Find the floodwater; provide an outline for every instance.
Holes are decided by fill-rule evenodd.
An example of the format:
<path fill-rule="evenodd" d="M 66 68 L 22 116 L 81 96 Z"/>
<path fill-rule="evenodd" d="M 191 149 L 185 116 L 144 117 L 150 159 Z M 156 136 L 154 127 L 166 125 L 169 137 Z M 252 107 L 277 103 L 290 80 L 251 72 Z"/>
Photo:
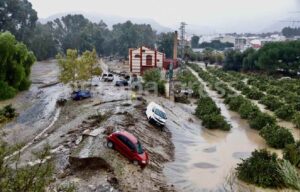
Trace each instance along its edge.
<path fill-rule="evenodd" d="M 232 173 L 237 165 L 241 160 L 250 156 L 252 151 L 256 149 L 267 148 L 265 141 L 259 135 L 257 131 L 251 129 L 246 121 L 240 118 L 238 114 L 228 110 L 223 101 L 216 92 L 207 89 L 208 94 L 216 103 L 221 110 L 222 114 L 231 125 L 232 129 L 228 132 L 217 130 L 210 130 L 206 129 L 201 125 L 201 121 L 196 119 L 193 115 L 196 105 L 176 104 L 164 99 L 159 99 L 159 103 L 166 109 L 168 116 L 167 126 L 172 133 L 172 137 L 175 147 L 175 161 L 167 164 L 165 168 L 165 173 L 170 182 L 181 191 L 225 191 L 226 180 Z M 272 150 L 274 152 L 280 154 L 280 151 Z M 260 188 L 258 191 L 262 191 Z"/>
<path fill-rule="evenodd" d="M 6 135 L 4 139 L 9 143 L 13 144 L 16 143 L 26 143 L 30 141 L 40 133 L 46 127 L 51 126 L 53 119 L 55 119 L 56 111 L 56 101 L 59 96 L 64 93 L 69 91 L 69 89 L 59 84 L 52 86 L 44 88 L 39 87 L 51 83 L 57 82 L 58 67 L 56 61 L 52 61 L 42 62 L 36 62 L 32 68 L 32 72 L 30 77 L 32 84 L 29 90 L 19 93 L 15 98 L 8 100 L 0 102 L 0 107 L 11 103 L 17 110 L 19 114 L 17 118 L 13 121 L 3 126 L 3 130 L 5 131 Z"/>
<path fill-rule="evenodd" d="M 196 105 L 194 104 L 188 105 L 175 103 L 163 98 L 150 96 L 145 96 L 146 101 L 155 101 L 163 106 L 167 112 L 168 118 L 166 126 L 172 134 L 172 141 L 175 147 L 175 152 L 174 161 L 169 163 L 165 164 L 164 173 L 167 178 L 169 183 L 174 185 L 178 191 L 194 192 L 211 191 L 224 191 L 224 186 L 227 178 L 241 160 L 241 158 L 248 158 L 254 149 L 267 148 L 265 141 L 259 136 L 257 131 L 250 129 L 248 123 L 240 118 L 238 114 L 228 110 L 223 101 L 214 91 L 206 90 L 213 99 L 221 110 L 222 114 L 232 126 L 231 131 L 227 132 L 206 129 L 201 125 L 201 121 L 193 115 Z M 56 100 L 59 95 L 68 91 L 63 85 L 56 85 L 39 90 L 39 86 L 57 81 L 57 73 L 58 69 L 55 61 L 45 62 L 37 63 L 33 66 L 31 78 L 33 82 L 30 90 L 19 94 L 16 98 L 4 102 L 0 102 L 0 106 L 12 102 L 20 113 L 18 118 L 4 127 L 7 134 L 6 139 L 12 143 L 17 141 L 22 142 L 28 142 L 31 140 L 46 127 L 51 127 L 56 117 L 57 112 L 55 105 Z M 128 99 L 131 96 L 120 92 L 116 93 L 111 87 L 104 85 L 95 88 L 100 97 L 102 102 L 108 100 Z M 57 143 L 61 135 L 65 135 L 68 131 L 70 127 L 74 127 L 84 119 L 78 117 L 68 123 L 68 125 L 62 125 L 60 129 L 54 134 L 50 135 L 47 139 L 50 143 Z M 81 111 L 84 116 L 88 115 L 85 110 Z M 263 191 L 261 188 L 256 191 Z M 32 148 L 41 147 L 39 145 Z M 281 152 L 273 150 L 279 154 Z"/>

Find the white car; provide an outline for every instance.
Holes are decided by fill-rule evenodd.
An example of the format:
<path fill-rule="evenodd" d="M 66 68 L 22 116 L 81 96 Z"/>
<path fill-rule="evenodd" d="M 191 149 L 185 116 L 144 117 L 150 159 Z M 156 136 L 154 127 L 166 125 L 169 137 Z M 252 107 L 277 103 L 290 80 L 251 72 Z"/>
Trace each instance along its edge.
<path fill-rule="evenodd" d="M 105 72 L 102 76 L 102 80 L 105 81 L 106 81 L 108 76 Z"/>
<path fill-rule="evenodd" d="M 162 127 L 164 127 L 165 124 L 167 119 L 166 113 L 163 108 L 159 105 L 153 102 L 152 102 L 147 106 L 146 113 L 147 117 L 149 122 L 151 123 L 152 122 Z"/>
<path fill-rule="evenodd" d="M 113 74 L 108 74 L 106 81 L 112 82 L 114 79 L 114 78 Z"/>

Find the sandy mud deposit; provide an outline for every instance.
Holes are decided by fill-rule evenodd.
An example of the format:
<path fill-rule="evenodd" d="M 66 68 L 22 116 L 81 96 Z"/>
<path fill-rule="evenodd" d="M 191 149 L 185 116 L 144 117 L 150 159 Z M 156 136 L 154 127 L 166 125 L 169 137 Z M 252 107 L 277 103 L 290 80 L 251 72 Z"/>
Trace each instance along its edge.
<path fill-rule="evenodd" d="M 144 114 L 145 105 L 141 100 L 133 103 L 119 101 L 117 102 L 108 102 L 100 105 L 96 103 L 91 106 L 95 113 L 86 118 L 80 125 L 70 130 L 64 137 L 68 142 L 63 144 L 63 146 L 58 146 L 59 150 L 63 148 L 67 148 L 69 157 L 58 157 L 57 159 L 63 162 L 63 158 L 70 159 L 60 168 L 63 178 L 59 178 L 57 182 L 61 183 L 66 181 L 77 183 L 80 191 L 99 189 L 110 186 L 110 189 L 125 191 L 172 191 L 172 187 L 167 185 L 163 174 L 163 164 L 171 160 L 173 155 L 172 152 L 173 146 L 170 139 L 171 135 L 167 132 L 162 132 L 148 123 Z M 116 130 L 125 130 L 130 132 L 138 138 L 149 153 L 150 159 L 149 165 L 143 170 L 139 167 L 134 165 L 116 151 L 111 150 L 106 147 L 106 136 Z M 85 184 L 80 180 L 87 180 Z M 103 177 L 103 179 L 99 179 L 98 175 Z M 80 182 L 76 182 L 79 178 Z M 91 175 L 86 175 L 88 173 Z"/>
<path fill-rule="evenodd" d="M 22 142 L 26 148 L 20 152 L 20 166 L 37 162 L 32 153 L 43 149 L 46 144 L 52 148 L 52 157 L 55 167 L 55 179 L 48 189 L 56 189 L 65 186 L 75 186 L 78 191 L 154 191 L 174 191 L 174 187 L 168 185 L 163 171 L 165 163 L 172 161 L 174 148 L 168 127 L 164 132 L 149 124 L 144 113 L 146 106 L 145 101 L 130 101 L 131 92 L 123 88 L 114 87 L 114 83 L 100 82 L 98 78 L 93 79 L 93 98 L 77 102 L 69 100 L 63 107 L 56 106 L 57 99 L 62 95 L 69 95 L 71 90 L 60 84 L 56 84 L 58 68 L 56 62 L 37 63 L 33 66 L 32 79 L 33 83 L 30 91 L 22 93 L 13 100 L 5 102 L 13 102 L 19 113 L 18 118 L 3 127 L 7 134 L 5 138 L 11 144 Z M 148 166 L 142 170 L 117 152 L 106 147 L 106 136 L 116 130 L 125 130 L 136 136 L 148 152 L 150 161 Z M 1 106 L 7 104 L 3 102 Z"/>

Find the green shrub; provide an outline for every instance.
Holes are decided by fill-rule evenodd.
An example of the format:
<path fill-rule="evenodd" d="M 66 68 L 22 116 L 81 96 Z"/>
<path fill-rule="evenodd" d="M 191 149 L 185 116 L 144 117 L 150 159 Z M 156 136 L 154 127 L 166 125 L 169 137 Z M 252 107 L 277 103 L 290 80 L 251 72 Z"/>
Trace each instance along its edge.
<path fill-rule="evenodd" d="M 293 123 L 295 124 L 296 128 L 300 128 L 300 113 L 299 112 L 295 114 L 293 118 Z"/>
<path fill-rule="evenodd" d="M 276 125 L 268 125 L 261 129 L 259 134 L 265 139 L 268 145 L 275 148 L 280 149 L 285 147 L 285 145 L 289 144 L 293 144 L 295 141 L 293 136 L 289 130 L 278 126 Z"/>
<path fill-rule="evenodd" d="M 241 118 L 246 119 L 252 118 L 251 117 L 255 114 L 259 112 L 259 108 L 256 105 L 252 104 L 249 100 L 248 102 L 244 102 L 240 107 L 238 111 L 241 117 Z"/>
<path fill-rule="evenodd" d="M 11 104 L 4 107 L 5 108 L 0 109 L 0 123 L 2 123 L 8 120 L 10 120 L 16 116 L 16 112 L 14 111 L 16 111 L 12 106 Z"/>
<path fill-rule="evenodd" d="M 268 85 L 264 83 L 259 83 L 256 85 L 259 90 L 264 92 L 268 89 Z"/>
<path fill-rule="evenodd" d="M 282 95 L 283 99 L 284 98 L 286 102 L 290 104 L 291 103 L 295 103 L 300 101 L 300 97 L 296 94 L 288 91 L 287 92 L 283 92 Z"/>
<path fill-rule="evenodd" d="M 284 105 L 279 99 L 279 98 L 276 97 L 271 95 L 266 95 L 265 97 L 264 95 L 260 101 L 260 103 L 266 106 L 267 108 L 268 109 L 272 111 L 274 111 L 278 109 L 279 108 Z"/>
<path fill-rule="evenodd" d="M 240 91 L 244 89 L 246 86 L 244 82 L 240 81 L 236 82 L 238 83 L 233 83 L 232 85 L 236 90 L 240 90 Z"/>
<path fill-rule="evenodd" d="M 270 87 L 265 91 L 269 94 L 272 95 L 279 95 L 285 91 L 283 90 L 282 89 L 277 87 L 272 86 Z"/>
<path fill-rule="evenodd" d="M 246 102 L 246 100 L 243 96 L 239 95 L 240 96 L 228 98 L 225 102 L 226 103 L 229 105 L 230 110 L 237 111 L 238 111 L 241 105 L 245 102 Z"/>
<path fill-rule="evenodd" d="M 264 94 L 258 90 L 256 89 L 251 89 L 251 91 L 250 89 L 246 95 L 249 99 L 258 100 L 262 97 L 264 96 Z"/>
<path fill-rule="evenodd" d="M 6 82 L 0 81 L 0 100 L 4 100 L 7 99 L 12 98 L 16 95 L 17 91 L 12 87 L 7 84 Z"/>
<path fill-rule="evenodd" d="M 245 87 L 241 90 L 243 95 L 248 95 L 251 91 L 251 89 L 250 88 L 246 86 L 247 87 Z"/>
<path fill-rule="evenodd" d="M 27 79 L 23 79 L 20 83 L 19 88 L 20 91 L 24 91 L 29 89 L 31 85 L 31 81 Z"/>
<path fill-rule="evenodd" d="M 275 124 L 275 118 L 265 113 L 259 112 L 255 113 L 254 113 L 249 121 L 250 127 L 253 129 L 260 130 L 267 125 L 271 125 Z"/>
<path fill-rule="evenodd" d="M 192 88 L 193 92 L 192 96 L 195 98 L 199 98 L 200 97 L 200 93 L 204 93 L 203 87 L 199 85 L 201 84 L 198 83 L 193 83 Z"/>
<path fill-rule="evenodd" d="M 198 104 L 196 110 L 195 115 L 202 120 L 202 125 L 209 129 L 213 129 L 230 130 L 230 126 L 225 120 L 223 116 L 221 115 L 220 110 L 216 105 L 213 100 L 209 97 L 202 97 L 198 100 Z"/>
<path fill-rule="evenodd" d="M 153 68 L 155 69 L 150 69 L 145 71 L 143 75 L 143 78 L 146 83 L 149 82 L 159 82 L 161 79 L 161 73 L 159 69 Z"/>
<path fill-rule="evenodd" d="M 213 114 L 220 114 L 220 110 L 216 105 L 213 100 L 209 97 L 203 97 L 198 100 L 198 104 L 196 110 L 196 115 L 201 119 L 204 115 Z"/>
<path fill-rule="evenodd" d="M 285 159 L 291 162 L 291 164 L 295 165 L 296 167 L 300 168 L 300 141 L 297 141 L 299 142 L 293 144 L 289 144 L 285 146 L 283 155 L 284 159 Z"/>
<path fill-rule="evenodd" d="M 165 95 L 166 92 L 165 87 L 165 82 L 163 81 L 159 81 L 157 84 L 158 92 L 159 94 L 164 95 Z"/>
<path fill-rule="evenodd" d="M 11 104 L 6 106 L 1 110 L 3 115 L 7 118 L 11 119 L 15 117 L 16 115 L 16 114 L 15 110 L 16 112 L 15 108 L 13 108 Z M 0 113 L 1 115 L 1 111 Z"/>
<path fill-rule="evenodd" d="M 204 126 L 209 129 L 220 129 L 225 131 L 229 131 L 230 129 L 230 125 L 226 121 L 223 116 L 222 116 L 219 114 L 207 114 L 209 115 L 204 115 L 202 119 L 203 126 Z"/>
<path fill-rule="evenodd" d="M 282 106 L 278 109 L 275 111 L 275 113 L 277 117 L 282 119 L 285 120 L 291 120 L 293 117 L 295 113 L 295 109 L 290 105 L 284 105 Z"/>
<path fill-rule="evenodd" d="M 39 159 L 36 165 L 32 166 L 26 163 L 22 166 L 18 166 L 20 161 L 20 155 L 16 155 L 12 158 L 8 159 L 4 159 L 8 154 L 12 154 L 16 149 L 20 148 L 16 146 L 10 147 L 6 145 L 0 138 L 0 168 L 1 172 L 0 183 L 0 192 L 34 192 L 47 191 L 46 188 L 53 181 L 54 171 L 54 165 L 53 161 L 47 159 L 51 156 L 51 150 L 50 146 L 46 146 L 42 151 L 35 151 L 33 154 L 35 159 Z"/>
<path fill-rule="evenodd" d="M 294 106 L 295 110 L 300 111 L 300 101 L 295 103 L 294 102 Z"/>
<path fill-rule="evenodd" d="M 266 150 L 262 150 L 258 151 L 256 149 L 253 153 L 252 151 L 252 156 L 247 159 L 242 161 L 242 163 L 238 164 L 237 171 L 237 175 L 239 179 L 245 182 L 257 185 L 263 187 L 268 187 L 275 188 L 282 187 L 284 186 L 284 182 L 283 178 L 280 173 L 279 175 L 278 168 L 279 170 L 279 165 L 277 161 L 277 156 L 275 153 L 271 154 Z"/>

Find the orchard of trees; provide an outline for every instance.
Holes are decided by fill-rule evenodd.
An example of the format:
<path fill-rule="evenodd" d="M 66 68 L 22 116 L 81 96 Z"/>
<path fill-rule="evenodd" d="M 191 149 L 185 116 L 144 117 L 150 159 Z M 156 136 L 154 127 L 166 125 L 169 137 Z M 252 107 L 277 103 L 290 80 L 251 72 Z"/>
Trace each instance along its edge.
<path fill-rule="evenodd" d="M 243 52 L 232 50 L 225 53 L 225 60 L 224 69 L 227 70 L 242 71 L 240 70 L 247 71 L 263 71 L 271 74 L 280 71 L 288 74 L 296 73 L 300 71 L 300 41 L 291 41 L 287 42 L 277 42 L 269 43 L 265 45 L 259 50 L 249 49 Z"/>

